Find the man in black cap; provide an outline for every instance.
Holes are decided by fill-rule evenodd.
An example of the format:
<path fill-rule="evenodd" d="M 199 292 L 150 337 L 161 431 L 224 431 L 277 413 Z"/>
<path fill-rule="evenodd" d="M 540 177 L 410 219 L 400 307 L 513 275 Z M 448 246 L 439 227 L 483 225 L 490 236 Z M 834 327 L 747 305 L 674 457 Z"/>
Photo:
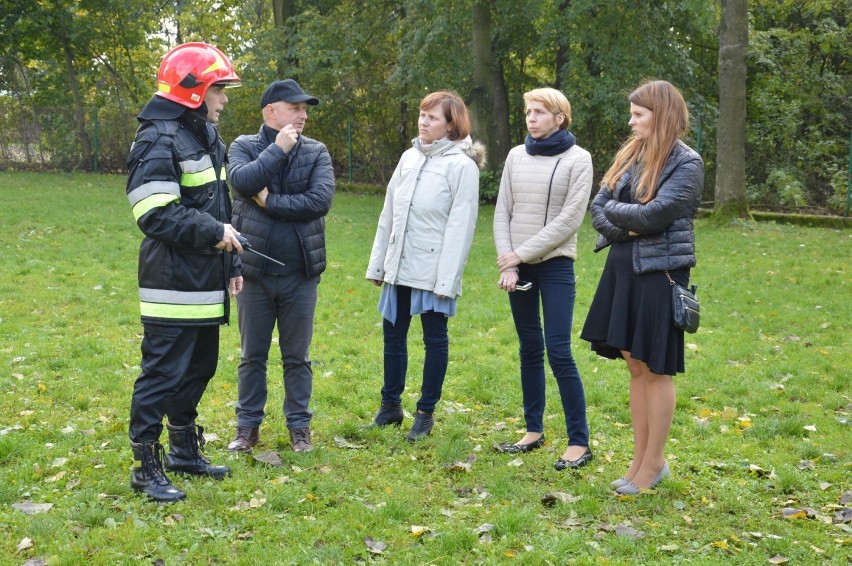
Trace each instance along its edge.
<path fill-rule="evenodd" d="M 283 409 L 293 449 L 297 452 L 312 451 L 309 404 L 312 392 L 312 370 L 309 355 L 320 274 L 326 269 L 325 218 L 331 207 L 335 185 L 330 155 L 325 145 L 302 134 L 307 118 L 307 107 L 320 104 L 318 99 L 305 93 L 296 81 L 288 79 L 272 82 L 263 93 L 260 104 L 265 121 L 257 134 L 241 136 L 234 141 L 229 150 L 228 180 L 235 193 L 232 224 L 249 242 L 252 248 L 278 261 L 274 263 L 255 254 L 243 255 L 244 288 L 237 298 L 242 353 L 238 373 L 237 434 L 227 449 L 234 451 L 248 451 L 261 440 L 259 430 L 267 398 L 267 363 L 274 326 L 278 327 L 285 393 Z"/>

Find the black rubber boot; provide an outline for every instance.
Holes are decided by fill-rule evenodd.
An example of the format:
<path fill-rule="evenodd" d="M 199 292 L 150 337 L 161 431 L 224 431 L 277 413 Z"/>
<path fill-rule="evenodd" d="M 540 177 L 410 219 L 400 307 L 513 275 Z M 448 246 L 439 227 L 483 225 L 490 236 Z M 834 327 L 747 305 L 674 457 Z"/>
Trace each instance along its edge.
<path fill-rule="evenodd" d="M 371 426 L 376 427 L 383 427 L 389 425 L 400 426 L 404 418 L 404 414 L 400 403 L 382 403 Z"/>
<path fill-rule="evenodd" d="M 134 465 L 131 480 L 131 486 L 134 490 L 144 493 L 155 502 L 173 502 L 183 500 L 186 494 L 173 485 L 164 473 L 162 464 L 163 456 L 163 447 L 159 442 L 137 443 L 131 442 L 134 459 Z"/>
<path fill-rule="evenodd" d="M 170 447 L 165 462 L 166 469 L 171 472 L 209 477 L 219 480 L 230 474 L 230 469 L 226 466 L 213 466 L 202 452 L 205 442 L 203 435 L 203 428 L 192 423 L 188 425 L 176 426 L 167 423 Z"/>
<path fill-rule="evenodd" d="M 417 412 L 413 426 L 405 438 L 409 441 L 415 441 L 430 435 L 434 424 L 433 413 L 425 413 Z"/>

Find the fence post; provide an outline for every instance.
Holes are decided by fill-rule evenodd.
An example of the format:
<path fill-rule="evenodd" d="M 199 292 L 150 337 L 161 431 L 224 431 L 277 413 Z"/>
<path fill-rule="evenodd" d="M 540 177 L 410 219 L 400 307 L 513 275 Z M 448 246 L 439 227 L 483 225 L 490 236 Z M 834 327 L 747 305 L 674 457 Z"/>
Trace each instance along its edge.
<path fill-rule="evenodd" d="M 93 109 L 93 136 L 92 159 L 92 168 L 94 173 L 98 173 L 99 167 L 99 131 L 98 112 L 98 108 L 96 105 Z"/>
<path fill-rule="evenodd" d="M 850 202 L 852 202 L 852 131 L 850 131 L 850 143 L 849 162 L 847 180 L 847 191 L 845 211 L 845 217 L 849 217 L 850 207 Z"/>
<path fill-rule="evenodd" d="M 348 179 L 349 183 L 352 183 L 352 128 L 351 111 L 348 116 L 347 125 L 347 135 L 348 157 Z"/>

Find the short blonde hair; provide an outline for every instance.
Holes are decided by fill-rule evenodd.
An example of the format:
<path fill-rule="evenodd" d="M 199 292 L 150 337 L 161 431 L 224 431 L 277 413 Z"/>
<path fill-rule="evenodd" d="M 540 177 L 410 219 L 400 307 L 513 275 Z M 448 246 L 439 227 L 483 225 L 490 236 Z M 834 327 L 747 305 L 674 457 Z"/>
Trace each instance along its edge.
<path fill-rule="evenodd" d="M 560 91 L 556 89 L 546 87 L 529 91 L 524 94 L 525 106 L 531 102 L 541 102 L 552 114 L 563 114 L 566 118 L 560 125 L 560 129 L 569 129 L 572 120 L 570 103 L 565 95 Z"/>

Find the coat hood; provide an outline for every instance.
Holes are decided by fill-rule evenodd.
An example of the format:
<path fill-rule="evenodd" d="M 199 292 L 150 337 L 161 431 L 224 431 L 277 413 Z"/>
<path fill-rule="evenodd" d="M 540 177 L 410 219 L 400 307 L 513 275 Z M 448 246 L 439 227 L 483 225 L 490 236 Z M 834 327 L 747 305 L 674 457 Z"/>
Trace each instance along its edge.
<path fill-rule="evenodd" d="M 411 141 L 413 146 L 426 155 L 439 155 L 455 153 L 462 153 L 467 156 L 475 162 L 480 170 L 484 170 L 487 162 L 486 155 L 486 148 L 481 142 L 473 141 L 471 137 L 467 136 L 466 138 L 457 141 L 449 140 L 445 138 L 434 142 L 425 150 L 420 138 L 415 138 Z"/>

